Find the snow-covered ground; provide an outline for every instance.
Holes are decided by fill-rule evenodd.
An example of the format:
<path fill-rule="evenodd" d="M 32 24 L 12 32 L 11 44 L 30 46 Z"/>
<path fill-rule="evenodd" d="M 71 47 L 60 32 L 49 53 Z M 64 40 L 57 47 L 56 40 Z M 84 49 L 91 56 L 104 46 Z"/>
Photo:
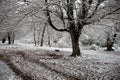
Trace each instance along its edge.
<path fill-rule="evenodd" d="M 41 47 L 37 47 L 33 45 L 27 44 L 17 43 L 13 45 L 5 45 L 5 44 L 0 46 L 0 55 L 2 55 L 6 58 L 3 58 L 9 60 L 12 65 L 17 67 L 15 68 L 20 71 L 21 75 L 25 75 L 20 77 L 24 80 L 24 76 L 30 78 L 26 80 L 31 80 L 70 80 L 120 80 L 120 51 L 114 51 L 110 52 L 104 51 L 85 50 L 81 50 L 82 52 L 82 57 L 72 57 L 68 56 L 70 55 L 72 50 L 69 48 L 57 48 Z M 61 51 L 56 51 L 54 50 L 58 49 Z M 2 80 L 7 80 L 5 79 L 4 79 Z M 12 80 L 14 80 L 13 78 Z"/>
<path fill-rule="evenodd" d="M 5 62 L 1 61 L 0 62 L 0 80 L 22 80 L 19 76 L 15 76 L 17 75 L 7 66 Z"/>

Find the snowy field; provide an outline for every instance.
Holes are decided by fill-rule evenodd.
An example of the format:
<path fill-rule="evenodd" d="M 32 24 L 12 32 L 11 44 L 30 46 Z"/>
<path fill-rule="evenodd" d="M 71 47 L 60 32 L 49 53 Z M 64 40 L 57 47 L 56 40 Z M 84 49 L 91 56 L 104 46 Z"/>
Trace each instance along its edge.
<path fill-rule="evenodd" d="M 103 51 L 85 50 L 81 50 L 82 52 L 82 56 L 80 57 L 72 57 L 68 56 L 71 54 L 71 49 L 62 48 L 58 48 L 40 47 L 35 47 L 34 45 L 18 43 L 17 44 L 11 45 L 1 44 L 0 47 L 0 80 L 120 80 L 120 51 L 115 51 L 111 52 Z M 60 51 L 55 51 L 58 50 Z"/>

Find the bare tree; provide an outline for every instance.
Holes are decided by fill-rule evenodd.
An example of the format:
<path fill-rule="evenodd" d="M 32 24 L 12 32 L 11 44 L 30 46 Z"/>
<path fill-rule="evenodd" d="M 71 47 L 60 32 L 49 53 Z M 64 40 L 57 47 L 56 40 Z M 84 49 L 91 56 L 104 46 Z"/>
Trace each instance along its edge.
<path fill-rule="evenodd" d="M 19 1 L 15 0 L 3 0 L 5 1 L 1 1 L 0 4 L 0 23 L 1 23 L 0 27 L 0 31 L 1 33 L 5 33 L 6 35 L 5 36 L 8 40 L 8 44 L 14 43 L 15 38 L 15 34 L 16 30 L 18 30 L 20 27 L 19 23 L 23 23 L 22 22 L 25 18 L 26 15 L 22 15 L 22 16 L 17 12 L 21 9 L 19 9 L 20 7 L 17 2 Z"/>
<path fill-rule="evenodd" d="M 41 36 L 42 35 L 41 39 L 41 43 L 40 46 L 43 46 L 44 38 L 45 31 L 46 29 L 46 24 L 43 28 L 42 32 Z"/>
<path fill-rule="evenodd" d="M 110 31 L 107 31 L 106 35 L 107 33 L 106 40 L 106 48 L 107 46 L 106 50 L 109 51 L 113 51 L 113 49 L 114 51 L 113 46 L 116 41 L 117 36 L 119 33 L 119 28 L 117 24 L 120 20 L 119 17 L 120 13 L 119 15 L 120 11 L 119 13 L 120 9 L 119 11 L 115 11 L 117 12 L 113 13 L 117 15 L 111 15 L 112 18 L 110 19 L 114 22 L 114 26 L 108 26 L 108 30 Z M 112 1 L 106 5 L 108 5 L 112 7 L 110 8 L 115 8 L 114 9 L 120 5 L 120 1 L 118 0 L 114 0 L 116 1 Z M 112 3 L 114 5 L 111 6 Z M 110 10 L 111 10 L 112 9 L 110 9 Z"/>
<path fill-rule="evenodd" d="M 51 40 L 50 33 L 48 28 L 47 26 L 47 30 L 48 42 L 48 46 L 51 47 Z"/>
<path fill-rule="evenodd" d="M 79 46 L 79 38 L 81 34 L 82 30 L 84 26 L 92 24 L 96 22 L 99 22 L 101 19 L 110 18 L 110 15 L 118 11 L 119 9 L 120 11 L 120 6 L 116 7 L 117 8 L 112 8 L 108 6 L 106 6 L 106 2 L 107 3 L 111 2 L 108 0 L 59 0 L 55 1 L 51 0 L 45 0 L 45 2 L 46 8 L 45 8 L 48 21 L 49 25 L 54 29 L 57 31 L 64 32 L 68 32 L 70 34 L 72 43 L 72 49 L 73 51 L 71 56 L 80 56 L 81 54 Z M 59 28 L 55 26 L 53 22 L 54 17 L 55 17 L 57 17 L 63 24 L 63 28 L 59 27 Z M 110 11 L 108 10 L 111 9 Z M 54 16 L 53 18 L 53 14 Z"/>
<path fill-rule="evenodd" d="M 15 32 L 13 31 L 9 32 L 11 31 L 7 32 L 8 44 L 14 44 L 15 38 Z"/>

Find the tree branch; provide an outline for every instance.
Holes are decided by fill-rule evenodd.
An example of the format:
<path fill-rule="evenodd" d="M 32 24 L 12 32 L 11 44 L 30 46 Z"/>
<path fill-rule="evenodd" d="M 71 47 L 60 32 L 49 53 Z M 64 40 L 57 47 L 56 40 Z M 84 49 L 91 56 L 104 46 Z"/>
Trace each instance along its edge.
<path fill-rule="evenodd" d="M 120 7 L 112 11 L 105 14 L 99 18 L 90 22 L 86 22 L 86 26 L 87 25 L 100 21 L 100 20 L 105 18 L 106 16 L 110 15 L 119 10 L 120 10 Z"/>
<path fill-rule="evenodd" d="M 69 32 L 69 30 L 65 29 L 59 29 L 54 26 L 51 20 L 50 16 L 48 16 L 48 22 L 49 24 L 54 30 L 64 32 L 64 31 Z"/>
<path fill-rule="evenodd" d="M 112 14 L 117 11 L 120 10 L 120 7 L 116 9 L 108 13 L 107 13 L 100 18 L 101 19 L 102 19 L 107 16 Z"/>
<path fill-rule="evenodd" d="M 106 0 L 98 0 L 96 4 L 95 8 L 92 13 L 92 14 L 88 16 L 88 19 L 93 17 L 97 11 L 99 6 L 100 6 L 101 3 L 105 1 Z"/>
<path fill-rule="evenodd" d="M 54 25 L 51 20 L 50 14 L 47 6 L 46 8 L 46 14 L 48 21 L 49 24 L 54 30 L 62 32 L 69 32 L 69 30 L 67 29 L 59 29 L 56 27 Z M 47 4 L 47 0 L 45 0 L 46 5 Z"/>

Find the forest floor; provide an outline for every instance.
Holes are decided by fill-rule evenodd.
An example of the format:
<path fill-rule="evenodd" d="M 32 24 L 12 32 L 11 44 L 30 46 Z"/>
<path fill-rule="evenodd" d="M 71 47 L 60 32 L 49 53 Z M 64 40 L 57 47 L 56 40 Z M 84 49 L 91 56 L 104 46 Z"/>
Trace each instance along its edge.
<path fill-rule="evenodd" d="M 113 52 L 103 51 L 85 50 L 81 50 L 82 52 L 82 56 L 80 57 L 72 57 L 68 56 L 71 54 L 71 49 L 54 48 L 38 47 L 33 46 L 29 45 L 18 44 L 12 45 L 0 44 L 0 80 L 120 80 L 120 51 L 111 51 Z"/>

